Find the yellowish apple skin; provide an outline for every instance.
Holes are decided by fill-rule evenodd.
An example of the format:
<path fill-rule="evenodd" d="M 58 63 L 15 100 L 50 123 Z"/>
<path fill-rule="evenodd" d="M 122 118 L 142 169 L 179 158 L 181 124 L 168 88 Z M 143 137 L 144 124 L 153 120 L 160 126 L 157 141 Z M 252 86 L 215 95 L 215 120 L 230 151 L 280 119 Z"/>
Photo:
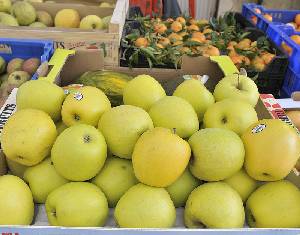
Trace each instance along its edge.
<path fill-rule="evenodd" d="M 30 225 L 33 219 L 34 211 L 34 207 L 33 198 L 30 190 L 27 184 L 23 180 L 16 176 L 10 175 L 0 176 L 0 225 Z"/>
<path fill-rule="evenodd" d="M 124 104 L 129 105 L 133 105 L 142 108 L 147 111 L 150 109 L 153 104 L 162 98 L 166 96 L 165 90 L 163 88 L 157 80 L 156 80 L 152 77 L 148 75 L 139 75 L 136 77 L 128 82 L 124 89 L 123 94 L 123 100 Z"/>
<path fill-rule="evenodd" d="M 263 185 L 251 194 L 247 201 L 246 208 L 247 221 L 250 227 L 265 228 L 300 228 L 300 192 L 298 188 L 290 182 L 285 180 L 281 180 L 283 181 L 269 182 Z"/>
<path fill-rule="evenodd" d="M 247 77 L 243 75 L 233 74 L 222 79 L 216 86 L 214 92 L 214 96 L 217 102 L 226 99 L 231 98 L 237 100 L 241 100 L 246 102 L 250 104 L 254 107 L 255 107 L 257 103 L 259 98 L 259 94 L 258 89 L 255 83 L 252 79 Z"/>
<path fill-rule="evenodd" d="M 90 179 L 94 177 L 100 171 L 104 164 L 107 156 L 107 146 L 104 138 L 100 131 L 94 127 L 89 125 L 83 124 L 79 124 L 68 128 L 59 135 L 56 140 L 51 151 L 51 159 L 57 172 L 62 176 L 67 179 L 71 181 L 85 181 Z"/>
<path fill-rule="evenodd" d="M 0 12 L 4 12 L 9 13 L 11 12 L 11 8 L 12 4 L 11 5 L 11 0 L 1 0 L 0 3 Z"/>
<path fill-rule="evenodd" d="M 53 121 L 48 114 L 42 111 L 34 109 L 24 109 L 18 111 L 10 117 L 4 126 L 1 138 L 1 144 L 3 151 L 8 159 L 16 162 L 26 166 L 32 166 L 37 164 L 49 155 L 53 144 L 57 136 L 57 133 L 55 125 Z"/>
<path fill-rule="evenodd" d="M 114 213 L 114 217 L 117 224 L 122 228 L 169 228 L 173 226 L 175 222 L 176 218 L 176 211 L 172 201 L 167 191 L 163 188 L 158 188 L 145 185 L 140 183 L 130 188 L 121 198 L 117 204 Z"/>
<path fill-rule="evenodd" d="M 121 197 L 129 188 L 138 183 L 138 181 L 135 176 L 134 173 L 131 161 L 129 160 L 123 159 L 116 157 L 109 157 L 106 161 L 104 166 L 98 174 L 93 178 L 91 182 L 99 187 L 104 193 L 108 201 L 109 207 L 114 208 Z"/>
<path fill-rule="evenodd" d="M 209 106 L 210 106 L 215 103 L 215 101 L 214 97 L 207 89 L 202 83 L 201 81 L 193 79 L 189 79 L 180 84 L 176 89 L 173 94 L 175 96 L 181 97 L 187 101 L 192 105 L 198 116 L 199 122 L 202 122 L 204 114 Z"/>
<path fill-rule="evenodd" d="M 22 179 L 23 179 L 25 170 L 29 167 L 24 165 L 23 165 L 19 163 L 13 161 L 9 159 L 6 159 L 8 167 L 10 171 L 13 175 L 17 176 Z"/>
<path fill-rule="evenodd" d="M 123 158 L 130 159 L 135 145 L 137 141 L 141 134 L 148 130 L 153 128 L 153 123 L 148 113 L 141 108 L 130 105 L 123 105 L 112 108 L 108 111 L 104 113 L 99 122 L 98 127 L 103 134 L 106 140 L 108 147 L 113 155 Z"/>
<path fill-rule="evenodd" d="M 167 187 L 176 181 L 184 171 L 188 164 L 191 154 L 191 150 L 188 143 L 177 135 L 173 133 L 168 129 L 159 127 L 160 128 L 155 128 L 144 133 L 138 140 L 134 148 L 132 156 L 132 161 L 135 175 L 139 181 L 145 184 L 156 187 Z"/>
<path fill-rule="evenodd" d="M 190 169 L 192 174 L 199 179 L 206 181 L 216 181 L 223 180 L 230 177 L 241 169 L 243 165 L 244 161 L 245 152 L 242 140 L 240 138 L 237 134 L 230 130 L 219 128 L 207 128 L 201 130 L 197 132 L 189 139 L 189 143 L 191 147 L 193 155 L 192 160 L 190 164 Z"/>
<path fill-rule="evenodd" d="M 102 20 L 99 16 L 95 15 L 89 15 L 85 17 L 81 20 L 79 28 L 84 29 L 101 29 L 103 28 L 103 24 Z"/>
<path fill-rule="evenodd" d="M 7 165 L 5 156 L 1 150 L 0 151 L 0 176 L 6 174 L 7 170 Z"/>
<path fill-rule="evenodd" d="M 151 117 L 155 127 L 163 127 L 168 128 L 171 130 L 176 129 L 176 134 L 183 138 L 187 138 L 196 132 L 199 128 L 199 124 L 198 117 L 196 113 L 191 104 L 182 98 L 174 96 L 166 96 L 157 102 L 150 108 L 149 113 L 150 117 Z"/>
<path fill-rule="evenodd" d="M 24 174 L 24 179 L 29 185 L 31 191 L 33 195 L 33 198 L 36 203 L 45 203 L 46 200 L 48 195 L 55 189 L 69 182 L 69 181 L 64 178 L 57 173 L 52 163 L 50 158 L 48 158 L 43 161 L 37 165 L 30 167 L 27 168 Z"/>
<path fill-rule="evenodd" d="M 248 128 L 242 136 L 242 138 L 245 148 L 245 168 L 248 174 L 254 179 L 262 181 L 273 181 L 280 180 L 286 177 L 294 167 L 300 155 L 300 139 L 295 129 L 289 125 L 278 119 L 264 119 L 255 123 Z"/>
<path fill-rule="evenodd" d="M 258 186 L 258 182 L 249 176 L 243 168 L 242 169 L 230 177 L 224 180 L 224 182 L 231 186 L 234 189 L 239 193 L 244 203 L 246 202 L 246 201 L 253 191 L 255 191 Z"/>
<path fill-rule="evenodd" d="M 61 116 L 61 109 L 65 96 L 63 89 L 55 84 L 42 80 L 30 80 L 21 85 L 18 90 L 16 99 L 17 109 L 19 110 L 31 108 L 32 109 L 37 109 L 45 112 L 55 121 L 59 120 Z"/>
<path fill-rule="evenodd" d="M 197 188 L 193 190 L 188 199 L 186 203 L 184 214 L 185 225 L 189 228 L 242 228 L 244 224 L 245 216 L 244 208 L 243 203 L 238 193 L 228 185 L 222 182 L 213 182 L 209 183 L 206 183 L 197 187 Z"/>
<path fill-rule="evenodd" d="M 70 182 L 56 189 L 50 193 L 46 201 L 46 211 L 49 223 L 54 226 L 79 227 L 97 227 L 104 226 L 108 216 L 108 205 L 105 196 L 101 190 L 96 186 L 90 183 L 84 182 Z"/>
<path fill-rule="evenodd" d="M 181 176 L 172 184 L 166 188 L 176 208 L 185 206 L 185 204 L 189 195 L 196 187 L 200 185 L 201 181 L 197 179 L 197 178 L 193 176 L 187 167 Z"/>
<path fill-rule="evenodd" d="M 258 121 L 257 113 L 253 107 L 249 104 L 243 101 L 231 99 L 227 99 L 217 102 L 209 107 L 204 115 L 204 119 L 203 120 L 205 128 L 223 128 L 231 130 L 235 132 L 239 135 L 242 135 L 247 128 L 252 124 Z"/>
<path fill-rule="evenodd" d="M 98 126 L 97 125 L 103 113 L 111 108 L 110 102 L 106 95 L 100 90 L 98 88 L 89 86 L 84 86 L 86 87 L 79 88 L 78 91 L 73 94 L 72 93 L 67 96 L 63 104 L 61 114 L 62 112 L 62 120 L 67 126 L 71 126 L 77 124 L 86 124 L 94 126 Z"/>

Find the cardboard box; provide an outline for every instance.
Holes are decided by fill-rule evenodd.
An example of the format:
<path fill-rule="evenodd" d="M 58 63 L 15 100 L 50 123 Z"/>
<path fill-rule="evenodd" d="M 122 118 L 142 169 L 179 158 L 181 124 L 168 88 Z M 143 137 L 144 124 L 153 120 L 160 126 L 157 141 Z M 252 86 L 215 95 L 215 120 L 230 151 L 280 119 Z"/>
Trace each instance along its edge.
<path fill-rule="evenodd" d="M 300 235 L 300 229 L 257 229 L 253 228 L 233 229 L 188 229 L 184 228 L 183 219 L 183 208 L 177 209 L 177 217 L 175 227 L 170 229 L 123 229 L 117 228 L 113 218 L 113 210 L 110 210 L 110 215 L 105 228 L 74 228 L 54 227 L 48 226 L 44 205 L 38 205 L 36 208 L 36 216 L 33 226 L 0 226 L 0 234 L 37 235 L 37 234 L 50 235 L 78 235 L 87 234 L 91 235 L 95 234 L 112 235 L 132 235 L 141 234 L 154 235 L 158 234 L 162 235 L 177 234 L 175 235 L 192 234 L 207 234 L 211 235 L 220 234 L 234 234 L 238 235 L 247 233 L 263 235 L 285 234 Z M 115 70 L 133 75 L 145 73 L 153 76 L 160 81 L 170 95 L 175 87 L 183 81 L 182 75 L 187 74 L 209 75 L 210 78 L 206 84 L 208 89 L 212 90 L 219 80 L 223 78 L 223 73 L 217 64 L 204 57 L 200 57 L 192 63 L 188 58 L 183 64 L 183 69 L 179 70 L 151 69 L 137 69 L 131 70 L 127 68 L 117 68 Z M 76 78 L 80 76 L 83 72 L 90 70 L 103 69 L 104 65 L 103 61 L 93 59 L 103 57 L 101 51 L 96 50 L 92 51 L 79 51 L 67 61 L 56 82 L 61 85 L 67 85 L 74 82 Z M 273 96 L 266 95 L 261 95 L 256 110 L 260 119 L 267 118 L 265 119 L 278 118 L 272 114 L 272 108 L 276 102 Z M 287 178 L 299 186 L 300 178 L 292 172 Z M 267 105 L 268 103 L 273 105 Z M 82 66 L 77 66 L 79 64 Z"/>
<path fill-rule="evenodd" d="M 54 17 L 59 10 L 67 8 L 75 9 L 79 12 L 81 17 L 89 15 L 97 15 L 101 17 L 112 15 L 108 30 L 93 30 L 71 29 L 66 29 L 53 27 L 45 28 L 36 28 L 20 26 L 21 27 L 10 27 L 0 26 L 0 34 L 2 37 L 13 38 L 25 38 L 48 39 L 54 40 L 56 48 L 73 49 L 85 49 L 96 48 L 103 49 L 105 53 L 105 58 L 104 62 L 106 66 L 110 66 L 114 67 L 119 65 L 119 47 L 126 16 L 129 6 L 129 0 L 117 0 L 115 8 L 100 8 L 97 6 L 88 6 L 80 4 L 62 3 L 32 3 L 36 10 L 45 10 Z"/>
<path fill-rule="evenodd" d="M 116 3 L 117 0 L 53 0 L 57 3 L 73 3 L 77 4 L 90 5 L 98 5 L 96 6 L 100 5 L 101 2 Z"/>

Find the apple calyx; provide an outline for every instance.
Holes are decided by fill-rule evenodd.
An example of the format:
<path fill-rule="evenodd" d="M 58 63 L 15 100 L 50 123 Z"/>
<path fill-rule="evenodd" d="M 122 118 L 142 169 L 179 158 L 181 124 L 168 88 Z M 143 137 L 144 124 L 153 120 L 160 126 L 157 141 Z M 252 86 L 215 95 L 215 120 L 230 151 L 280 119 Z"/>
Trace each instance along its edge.
<path fill-rule="evenodd" d="M 255 224 L 256 224 L 256 220 L 253 214 L 249 208 L 246 208 L 246 213 L 247 221 L 250 227 L 256 227 Z"/>
<path fill-rule="evenodd" d="M 92 28 L 95 29 L 97 28 L 97 26 L 94 22 L 94 24 L 92 24 Z"/>
<path fill-rule="evenodd" d="M 80 120 L 80 116 L 76 114 L 74 114 L 74 118 L 77 122 L 78 121 Z"/>
<path fill-rule="evenodd" d="M 89 143 L 91 139 L 89 135 L 86 135 L 83 137 L 84 143 Z"/>
<path fill-rule="evenodd" d="M 15 78 L 15 80 L 21 80 L 21 76 L 17 75 L 13 78 Z"/>
<path fill-rule="evenodd" d="M 227 118 L 225 117 L 223 117 L 221 121 L 222 121 L 223 124 L 226 124 L 227 122 Z"/>

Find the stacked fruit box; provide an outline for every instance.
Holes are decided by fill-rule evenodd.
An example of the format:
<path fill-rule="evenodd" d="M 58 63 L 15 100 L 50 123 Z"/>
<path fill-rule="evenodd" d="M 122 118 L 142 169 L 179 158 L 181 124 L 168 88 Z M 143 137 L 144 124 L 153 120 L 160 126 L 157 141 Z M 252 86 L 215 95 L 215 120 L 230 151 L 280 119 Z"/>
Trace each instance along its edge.
<path fill-rule="evenodd" d="M 119 0 L 114 3 L 108 3 L 100 8 L 99 5 L 86 5 L 75 3 L 41 3 L 17 2 L 12 6 L 13 12 L 13 16 L 7 13 L 1 13 L 1 19 L 2 23 L 0 29 L 0 34 L 10 38 L 27 38 L 50 39 L 54 40 L 56 48 L 75 49 L 102 49 L 105 53 L 105 64 L 111 67 L 119 65 L 119 46 L 129 3 L 129 0 Z"/>
<path fill-rule="evenodd" d="M 112 72 L 103 71 L 89 72 L 90 62 L 86 58 L 100 57 L 98 51 L 90 52 L 80 52 L 81 58 L 73 57 L 73 62 L 78 59 L 82 62 L 80 69 L 69 63 L 68 67 L 77 72 L 73 77 L 68 76 L 68 71 L 60 79 L 63 85 L 80 82 L 86 86 L 68 86 L 63 89 L 47 81 L 47 77 L 25 83 L 17 91 L 16 103 L 18 111 L 7 121 L 1 135 L 1 146 L 6 155 L 11 172 L 19 177 L 7 175 L 0 177 L 0 196 L 0 229 L 1 233 L 36 234 L 154 234 L 158 233 L 237 234 L 248 232 L 255 234 L 298 234 L 300 225 L 300 191 L 294 184 L 299 183 L 299 179 L 292 171 L 300 153 L 299 138 L 295 129 L 280 120 L 275 120 L 281 110 L 271 95 L 259 95 L 256 84 L 244 75 L 236 74 L 227 57 L 217 58 L 223 70 L 208 58 L 200 57 L 196 59 L 184 58 L 182 70 L 161 73 L 161 70 L 119 68 Z M 110 108 L 115 93 L 123 95 L 123 101 Z M 196 78 L 204 79 L 199 75 L 208 75 L 209 79 L 205 84 Z M 103 77 L 110 78 L 106 86 L 97 81 L 103 81 Z M 247 225 L 254 228 L 243 228 L 246 214 Z M 21 224 L 24 226 L 10 226 L 6 224 Z M 11 103 L 9 99 L 4 108 Z M 293 229 L 274 229 L 288 227 Z M 282 120 L 287 116 L 281 115 Z"/>

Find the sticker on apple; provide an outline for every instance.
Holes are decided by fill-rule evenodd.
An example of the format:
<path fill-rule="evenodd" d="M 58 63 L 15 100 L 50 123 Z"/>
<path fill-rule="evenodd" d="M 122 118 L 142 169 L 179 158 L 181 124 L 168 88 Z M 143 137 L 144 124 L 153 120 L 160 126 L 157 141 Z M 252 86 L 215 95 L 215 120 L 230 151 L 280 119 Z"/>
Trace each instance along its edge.
<path fill-rule="evenodd" d="M 83 99 L 83 94 L 79 92 L 75 92 L 73 97 L 77 100 L 79 101 Z"/>
<path fill-rule="evenodd" d="M 267 126 L 264 124 L 260 124 L 256 126 L 252 129 L 252 131 L 251 132 L 255 134 L 262 132 Z"/>

